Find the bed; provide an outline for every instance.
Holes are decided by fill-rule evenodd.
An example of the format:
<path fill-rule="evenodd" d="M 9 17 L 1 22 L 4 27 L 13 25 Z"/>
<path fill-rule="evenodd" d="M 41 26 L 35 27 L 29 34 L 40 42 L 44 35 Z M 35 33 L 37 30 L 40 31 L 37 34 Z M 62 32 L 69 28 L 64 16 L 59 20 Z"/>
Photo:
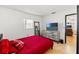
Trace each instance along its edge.
<path fill-rule="evenodd" d="M 24 42 L 24 47 L 15 54 L 40 54 L 45 53 L 48 49 L 53 47 L 53 41 L 50 39 L 39 36 L 29 36 L 31 37 L 27 37 L 19 39 L 20 40 Z"/>

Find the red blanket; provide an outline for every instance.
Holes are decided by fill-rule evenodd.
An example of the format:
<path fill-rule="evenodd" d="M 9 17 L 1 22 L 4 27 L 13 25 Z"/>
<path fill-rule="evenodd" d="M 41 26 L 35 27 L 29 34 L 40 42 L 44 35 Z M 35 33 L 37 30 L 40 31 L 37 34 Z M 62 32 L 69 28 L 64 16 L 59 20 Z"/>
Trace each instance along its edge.
<path fill-rule="evenodd" d="M 0 42 L 0 54 L 4 54 L 15 53 L 17 52 L 17 49 L 11 45 L 9 40 L 7 39 L 2 39 Z"/>
<path fill-rule="evenodd" d="M 31 37 L 27 37 L 19 39 L 20 40 L 24 42 L 24 46 L 23 49 L 18 51 L 17 54 L 41 54 L 47 51 L 48 49 L 53 47 L 53 41 L 50 39 L 39 36 L 29 36 Z"/>
<path fill-rule="evenodd" d="M 31 37 L 27 37 L 19 39 L 20 40 L 23 42 L 24 42 L 24 47 L 20 50 L 17 51 L 10 43 L 8 39 L 4 39 L 0 41 L 0 54 L 6 54 L 14 52 L 18 54 L 41 54 L 47 51 L 48 49 L 53 47 L 53 41 L 50 39 L 39 36 L 29 36 Z"/>
<path fill-rule="evenodd" d="M 8 54 L 9 52 L 9 48 L 10 48 L 9 44 L 9 40 L 8 39 L 4 39 L 0 41 L 0 54 Z"/>

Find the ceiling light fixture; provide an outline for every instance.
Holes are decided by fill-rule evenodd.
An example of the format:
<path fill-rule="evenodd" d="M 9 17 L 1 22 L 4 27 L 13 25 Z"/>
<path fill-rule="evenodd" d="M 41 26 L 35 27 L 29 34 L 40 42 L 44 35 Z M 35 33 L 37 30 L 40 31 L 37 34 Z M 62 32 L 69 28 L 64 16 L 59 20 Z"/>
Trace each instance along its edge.
<path fill-rule="evenodd" d="M 55 14 L 57 12 L 53 12 L 50 14 Z"/>

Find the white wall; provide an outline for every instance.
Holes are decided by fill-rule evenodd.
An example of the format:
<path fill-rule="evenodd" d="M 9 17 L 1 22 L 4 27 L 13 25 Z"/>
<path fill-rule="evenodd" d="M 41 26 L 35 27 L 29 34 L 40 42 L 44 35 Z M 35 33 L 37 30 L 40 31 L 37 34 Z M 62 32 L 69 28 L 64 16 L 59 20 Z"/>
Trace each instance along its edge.
<path fill-rule="evenodd" d="M 34 33 L 34 29 L 27 30 L 29 29 L 25 30 L 24 27 L 24 19 L 31 19 L 35 20 L 40 21 L 41 25 L 41 30 L 47 29 L 46 28 L 46 24 L 52 22 L 58 22 L 59 24 L 59 28 L 58 29 L 60 32 L 60 38 L 64 40 L 65 32 L 65 15 L 69 14 L 76 13 L 76 8 L 69 9 L 59 12 L 58 12 L 55 14 L 48 15 L 43 17 L 43 18 L 40 16 L 33 15 L 25 13 L 23 13 L 19 11 L 6 8 L 0 7 L 0 33 L 1 33 L 5 34 L 3 35 L 10 39 L 14 39 L 23 37 L 31 35 L 35 34 Z"/>
<path fill-rule="evenodd" d="M 60 39 L 63 39 L 64 41 L 65 37 L 65 15 L 74 13 L 78 13 L 77 12 L 76 8 L 77 10 L 76 6 L 75 8 L 71 8 L 66 10 L 64 10 L 60 12 L 58 12 L 55 14 L 48 15 L 43 17 L 43 23 L 42 21 L 43 25 L 42 23 L 43 29 L 44 31 L 46 28 L 46 24 L 49 23 L 54 22 L 58 22 L 58 29 L 60 32 Z"/>
<path fill-rule="evenodd" d="M 18 11 L 6 8 L 0 7 L 0 32 L 1 34 L 2 32 L 5 37 L 11 39 L 9 40 L 13 39 L 20 38 L 30 35 L 33 35 L 34 33 L 33 29 L 27 30 L 29 29 L 25 30 L 24 27 L 24 19 L 31 19 L 41 21 L 41 17 L 40 16 L 32 15 L 20 12 L 21 11 Z"/>

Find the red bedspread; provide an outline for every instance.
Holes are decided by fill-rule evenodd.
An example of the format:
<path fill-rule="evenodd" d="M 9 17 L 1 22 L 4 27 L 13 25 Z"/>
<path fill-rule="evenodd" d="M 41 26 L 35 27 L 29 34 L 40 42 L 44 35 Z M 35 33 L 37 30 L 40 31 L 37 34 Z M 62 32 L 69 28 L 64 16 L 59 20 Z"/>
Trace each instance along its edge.
<path fill-rule="evenodd" d="M 4 39 L 0 41 L 0 54 L 8 54 L 9 52 L 9 47 L 10 49 L 9 44 L 9 40 L 8 39 Z"/>
<path fill-rule="evenodd" d="M 24 46 L 22 50 L 18 51 L 17 54 L 41 54 L 47 51 L 48 49 L 53 47 L 53 41 L 47 38 L 44 38 L 40 36 L 29 36 L 31 37 L 27 37 L 19 39 L 20 40 L 24 42 Z"/>

